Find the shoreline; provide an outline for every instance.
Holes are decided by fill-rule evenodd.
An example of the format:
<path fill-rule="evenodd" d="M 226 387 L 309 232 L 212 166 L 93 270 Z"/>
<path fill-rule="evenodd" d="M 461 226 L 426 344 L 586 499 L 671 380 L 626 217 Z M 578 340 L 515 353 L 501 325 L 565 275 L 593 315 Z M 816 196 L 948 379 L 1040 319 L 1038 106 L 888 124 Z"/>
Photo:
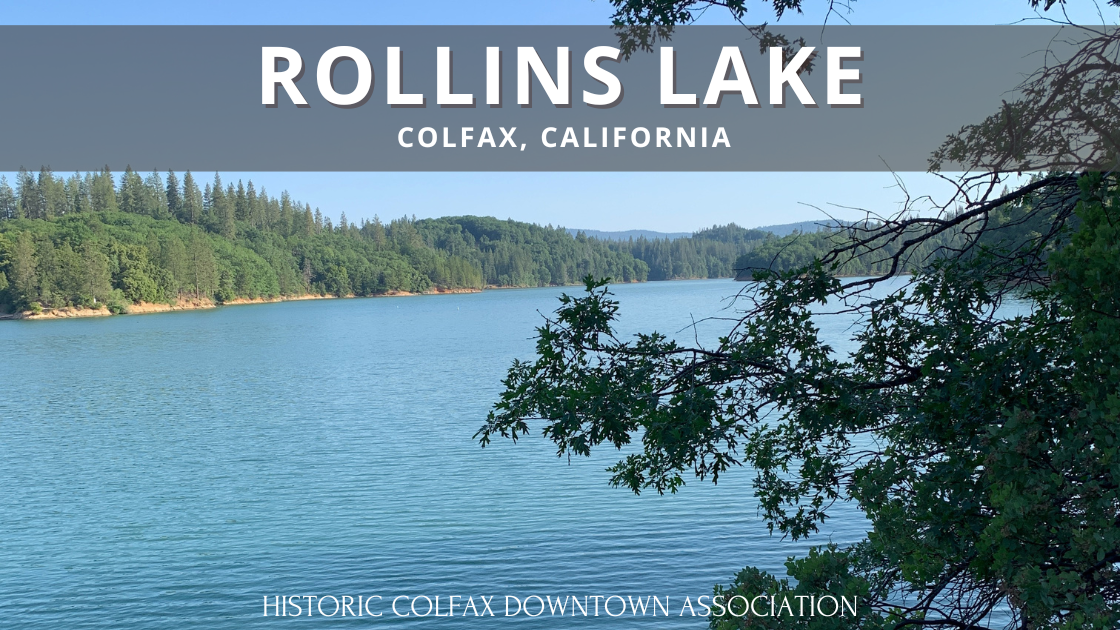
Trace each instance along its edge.
<path fill-rule="evenodd" d="M 344 296 L 306 294 L 297 296 L 289 296 L 249 298 L 239 298 L 225 302 L 219 303 L 207 298 L 183 298 L 172 304 L 166 303 L 150 303 L 142 302 L 130 305 L 127 312 L 120 315 L 137 315 L 185 311 L 214 309 L 219 307 L 255 304 L 264 304 L 295 301 L 330 299 L 355 299 L 359 297 L 352 294 Z M 45 309 L 40 313 L 25 311 L 8 314 L 0 314 L 0 320 L 42 320 L 105 317 L 115 316 L 108 308 L 98 308 L 65 307 L 53 309 Z M 371 298 L 394 297 L 406 297 L 428 295 L 480 293 L 483 289 L 461 288 L 439 289 L 418 293 L 403 291 L 393 291 L 365 297 Z"/>
<path fill-rule="evenodd" d="M 530 287 L 488 285 L 481 289 L 467 288 L 436 289 L 424 292 L 392 291 L 369 296 L 357 296 L 353 294 L 344 296 L 309 294 L 294 296 L 282 296 L 270 298 L 239 298 L 218 304 L 209 298 L 194 298 L 184 297 L 173 304 L 140 302 L 128 306 L 128 311 L 119 315 L 138 315 L 211 309 L 227 306 L 276 303 L 294 301 L 333 299 L 350 299 L 421 296 L 430 295 L 481 293 L 485 291 L 542 288 Z M 0 313 L 0 321 L 34 321 L 102 317 L 110 317 L 116 315 L 106 308 L 97 308 L 64 307 L 44 310 L 40 313 L 25 311 L 13 313 Z M 656 282 L 682 282 L 704 280 L 725 280 L 732 281 L 736 278 L 680 278 L 671 280 L 618 282 L 613 284 L 638 284 Z M 562 286 L 579 287 L 580 283 Z"/>

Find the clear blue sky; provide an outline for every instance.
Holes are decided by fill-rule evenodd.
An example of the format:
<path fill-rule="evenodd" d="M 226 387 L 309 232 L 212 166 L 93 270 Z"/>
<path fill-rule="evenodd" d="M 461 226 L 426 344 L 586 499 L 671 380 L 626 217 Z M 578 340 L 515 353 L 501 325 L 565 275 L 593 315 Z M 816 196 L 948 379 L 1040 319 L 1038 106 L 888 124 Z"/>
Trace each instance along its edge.
<path fill-rule="evenodd" d="M 394 0 L 252 0 L 181 0 L 177 2 L 155 2 L 151 0 L 116 0 L 112 2 L 91 2 L 87 0 L 40 1 L 36 2 L 7 2 L 0 20 L 5 24 L 406 24 L 606 24 L 613 9 L 607 0 Z M 846 16 L 853 24 L 1004 24 L 1035 16 L 1026 0 L 928 0 L 923 2 L 892 0 L 851 0 L 852 13 Z M 781 23 L 821 24 L 827 0 L 805 0 L 805 16 L 787 15 Z M 1069 12 L 1074 21 L 1087 22 L 1096 21 L 1097 11 L 1092 0 L 1070 0 Z M 756 1 L 750 15 L 758 16 L 753 21 L 773 21 L 770 4 Z M 724 13 L 713 10 L 701 18 L 701 23 L 729 23 Z M 1106 16 L 1110 11 L 1115 22 L 1115 9 L 1104 7 Z"/>
<path fill-rule="evenodd" d="M 685 231 L 731 222 L 753 226 L 823 218 L 815 205 L 841 217 L 856 217 L 856 212 L 828 205 L 858 206 L 886 214 L 895 209 L 902 196 L 890 174 L 691 173 L 223 173 L 223 180 L 250 179 L 275 194 L 284 189 L 336 219 L 342 211 L 353 221 L 372 216 L 479 214 L 586 229 Z M 78 0 L 6 3 L 0 22 L 8 24 L 607 24 L 612 10 L 607 0 L 395 0 L 276 0 L 262 1 L 210 0 L 169 2 L 125 0 L 103 3 Z M 1007 24 L 1038 17 L 1026 0 L 935 0 L 922 2 L 891 0 L 854 0 L 844 17 L 853 24 Z M 1075 23 L 1117 23 L 1117 9 L 1091 0 L 1071 0 L 1067 13 Z M 806 0 L 806 14 L 784 17 L 782 24 L 822 24 L 827 0 Z M 942 193 L 947 189 L 928 174 L 903 174 L 912 195 Z M 773 21 L 769 3 L 755 2 L 750 21 Z M 713 9 L 699 23 L 716 24 L 729 22 L 725 14 Z"/>

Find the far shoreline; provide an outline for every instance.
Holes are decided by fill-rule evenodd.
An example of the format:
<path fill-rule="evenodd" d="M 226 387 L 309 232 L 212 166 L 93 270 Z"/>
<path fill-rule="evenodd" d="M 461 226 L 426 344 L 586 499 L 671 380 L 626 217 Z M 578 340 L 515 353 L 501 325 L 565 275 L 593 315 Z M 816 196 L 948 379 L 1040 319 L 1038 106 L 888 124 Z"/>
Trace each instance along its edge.
<path fill-rule="evenodd" d="M 481 293 L 486 291 L 543 288 L 547 287 L 526 287 L 489 285 L 482 288 L 439 288 L 422 292 L 392 291 L 365 296 L 350 294 L 345 296 L 310 294 L 291 296 L 240 298 L 220 303 L 208 298 L 197 298 L 185 297 L 173 303 L 137 303 L 129 306 L 127 312 L 116 314 L 106 308 L 96 308 L 67 307 L 44 309 L 38 313 L 31 311 L 22 311 L 14 313 L 0 313 L 0 321 L 35 321 L 107 317 L 118 315 L 138 315 L 213 309 L 226 306 L 281 303 L 294 301 L 402 297 Z M 614 282 L 610 284 L 641 284 L 645 283 L 702 280 L 732 280 L 732 278 L 682 278 L 674 280 Z M 558 288 L 581 286 L 577 284 L 552 286 Z"/>
<path fill-rule="evenodd" d="M 240 298 L 220 303 L 208 298 L 184 298 L 172 303 L 139 303 L 130 305 L 125 313 L 112 313 L 107 307 L 98 309 L 75 307 L 44 309 L 39 313 L 24 311 L 13 313 L 0 313 L 0 321 L 34 321 L 105 317 L 120 315 L 138 315 L 213 309 L 226 306 L 278 303 L 296 301 L 428 296 L 437 295 L 482 293 L 487 291 L 577 287 L 582 284 L 550 285 L 546 287 L 533 287 L 488 285 L 482 288 L 439 288 L 422 292 L 394 291 L 365 296 L 350 294 L 345 296 L 310 294 L 291 296 Z M 629 281 L 609 282 L 612 285 L 722 280 L 747 283 L 752 281 L 736 276 L 716 278 L 678 278 L 662 280 Z M 836 277 L 843 278 L 869 277 L 862 274 L 847 274 Z M 899 276 L 909 276 L 911 273 L 900 273 Z"/>
<path fill-rule="evenodd" d="M 484 289 L 470 288 L 456 288 L 452 289 L 438 289 L 422 292 L 393 291 L 367 296 L 358 296 L 351 294 L 345 296 L 310 294 L 291 296 L 247 298 L 238 298 L 220 303 L 208 298 L 184 298 L 171 303 L 150 303 L 142 302 L 130 305 L 127 311 L 118 315 L 138 315 L 186 311 L 215 309 L 220 307 L 256 304 L 266 304 L 295 301 L 334 299 L 355 299 L 361 297 L 375 298 L 392 297 L 407 297 L 429 295 L 481 293 Z M 107 308 L 62 307 L 42 310 L 41 312 L 25 311 L 0 315 L 0 320 L 20 321 L 34 321 L 102 317 L 110 317 L 116 315 Z"/>

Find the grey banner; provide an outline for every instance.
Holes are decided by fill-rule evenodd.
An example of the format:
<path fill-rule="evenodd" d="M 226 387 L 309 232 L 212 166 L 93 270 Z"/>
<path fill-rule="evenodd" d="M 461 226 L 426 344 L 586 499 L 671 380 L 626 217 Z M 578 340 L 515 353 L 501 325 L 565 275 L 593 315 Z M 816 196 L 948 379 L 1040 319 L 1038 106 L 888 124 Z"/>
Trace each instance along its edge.
<path fill-rule="evenodd" d="M 584 71 L 584 54 L 594 46 L 618 46 L 618 35 L 605 27 L 0 27 L 0 120 L 3 124 L 0 170 L 49 165 L 57 171 L 100 168 L 303 171 L 817 171 L 926 170 L 929 154 L 951 133 L 996 111 L 1024 76 L 1042 64 L 1041 52 L 1054 42 L 1057 27 L 873 27 L 779 28 L 823 52 L 804 82 L 818 106 L 805 107 L 787 86 L 784 107 L 770 105 L 770 61 L 743 27 L 684 27 L 654 46 L 672 46 L 676 52 L 676 91 L 704 99 L 723 46 L 741 47 L 760 106 L 747 106 L 738 94 L 725 94 L 719 106 L 667 107 L 660 102 L 660 52 L 635 52 L 630 60 L 600 62 L 623 84 L 623 98 L 612 108 L 584 104 L 583 90 L 602 94 L 606 88 Z M 373 83 L 368 100 L 358 106 L 338 107 L 326 102 L 317 87 L 317 66 L 323 52 L 338 45 L 362 49 L 372 65 Z M 571 106 L 555 107 L 534 78 L 532 107 L 518 105 L 517 48 L 533 46 L 550 72 L 557 73 L 557 46 L 571 50 Z M 298 108 L 281 88 L 276 108 L 262 105 L 262 47 L 287 47 L 299 51 L 305 70 L 296 83 L 308 106 Z M 825 47 L 860 46 L 864 59 L 844 61 L 844 68 L 859 68 L 861 82 L 845 84 L 844 92 L 861 94 L 862 107 L 828 106 Z M 387 102 L 387 48 L 401 47 L 404 92 L 424 94 L 424 107 L 392 107 Z M 437 104 L 437 46 L 452 49 L 453 92 L 474 94 L 475 106 L 444 107 Z M 501 48 L 501 107 L 487 104 L 486 47 Z M 334 68 L 335 91 L 347 93 L 357 84 L 356 63 L 345 60 Z M 487 127 L 500 144 L 500 127 L 516 129 L 506 147 L 477 146 Z M 416 136 L 427 127 L 440 137 L 433 148 L 421 147 Z M 657 128 L 669 129 L 671 147 L 656 145 Z M 694 135 L 695 148 L 678 139 L 678 127 Z M 559 146 L 569 126 L 579 146 Z M 711 146 L 722 126 L 728 145 Z M 636 128 L 648 130 L 651 142 L 639 149 L 643 136 Z M 410 126 L 404 137 L 413 147 L 401 147 L 399 133 Z M 617 128 L 624 128 L 618 148 L 613 145 Z M 463 147 L 463 127 L 471 138 Z"/>

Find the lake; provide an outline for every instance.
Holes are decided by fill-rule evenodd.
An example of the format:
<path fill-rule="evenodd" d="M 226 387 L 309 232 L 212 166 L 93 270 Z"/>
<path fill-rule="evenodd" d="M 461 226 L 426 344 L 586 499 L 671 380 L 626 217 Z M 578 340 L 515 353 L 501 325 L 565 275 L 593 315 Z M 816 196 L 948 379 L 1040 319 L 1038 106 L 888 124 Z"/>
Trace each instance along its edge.
<path fill-rule="evenodd" d="M 298 628 L 338 624 L 341 617 L 264 618 L 264 595 L 380 595 L 382 618 L 349 618 L 343 623 L 395 627 L 706 628 L 704 617 L 677 617 L 683 598 L 709 594 L 747 564 L 784 574 L 784 559 L 811 544 L 858 541 L 867 529 L 861 515 L 841 509 L 820 536 L 796 544 L 770 536 L 758 516 L 749 470 L 735 469 L 716 486 L 693 479 L 676 496 L 636 495 L 610 486 L 604 469 L 619 457 L 609 449 L 569 463 L 537 434 L 515 445 L 501 442 L 482 450 L 472 437 L 501 390 L 501 380 L 513 358 L 532 358 L 534 329 L 570 287 L 395 298 L 302 301 L 163 314 L 77 320 L 0 322 L 0 485 L 6 492 L 0 518 L 0 622 L 6 628 Z M 742 283 L 714 280 L 617 285 L 624 331 L 655 329 L 692 340 L 691 320 L 719 314 Z M 671 598 L 670 617 L 504 617 L 503 596 L 658 596 Z M 388 610 L 391 597 L 492 596 L 496 618 L 397 618 Z M 711 340 L 727 324 L 701 323 L 697 337 Z M 843 321 L 830 334 L 845 335 Z"/>

